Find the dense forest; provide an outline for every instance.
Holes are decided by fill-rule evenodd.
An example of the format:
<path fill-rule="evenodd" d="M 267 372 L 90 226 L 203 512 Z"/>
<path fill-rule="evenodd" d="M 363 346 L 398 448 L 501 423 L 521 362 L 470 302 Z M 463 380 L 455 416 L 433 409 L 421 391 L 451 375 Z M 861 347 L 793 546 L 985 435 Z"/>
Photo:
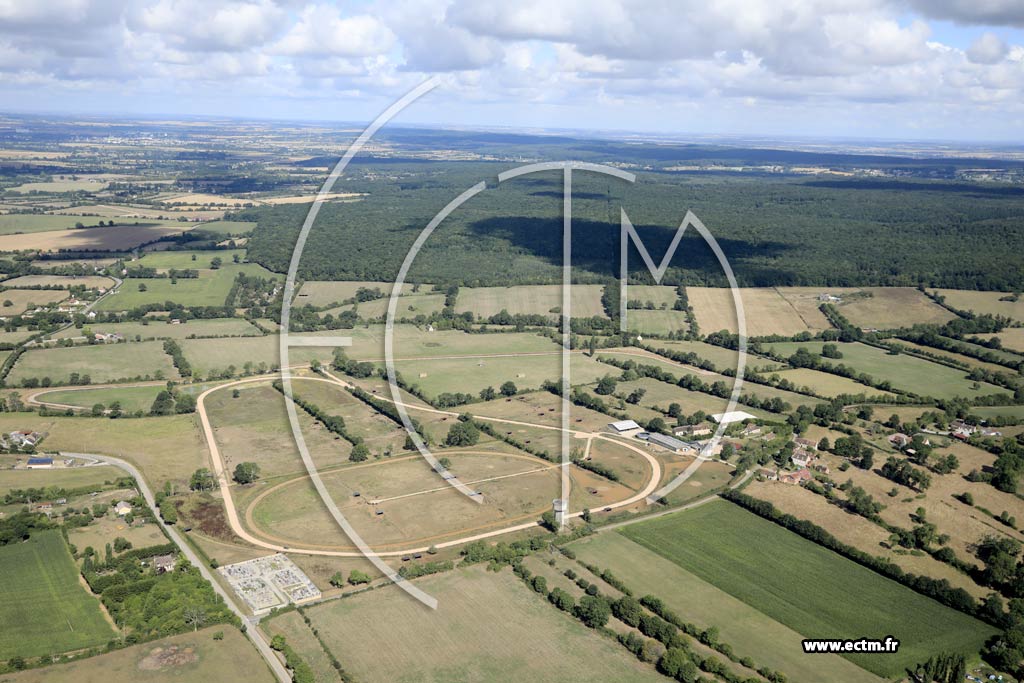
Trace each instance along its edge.
<path fill-rule="evenodd" d="M 574 173 L 573 265 L 577 281 L 600 281 L 617 274 L 620 207 L 624 209 L 658 262 L 687 210 L 692 210 L 716 236 L 742 285 L 756 286 L 789 285 L 865 286 L 870 285 L 910 285 L 1010 291 L 1024 289 L 1024 188 L 1011 185 L 917 178 L 815 177 L 759 173 L 641 171 L 635 184 L 582 171 Z M 518 164 L 503 162 L 433 162 L 372 159 L 353 165 L 333 190 L 366 193 L 360 201 L 324 205 L 308 238 L 299 276 L 308 279 L 393 280 L 412 242 L 435 214 L 461 192 L 484 179 L 489 187 L 454 212 L 429 239 L 410 271 L 409 281 L 471 285 L 560 282 L 562 213 L 560 173 L 536 174 L 497 184 L 497 173 Z M 249 257 L 274 271 L 285 272 L 308 204 L 257 207 L 239 213 L 238 218 L 259 223 L 249 244 Z M 688 232 L 673 260 L 665 282 L 672 284 L 725 284 L 717 260 L 695 231 Z M 641 259 L 631 246 L 630 269 L 641 280 L 648 279 Z M 938 176 L 949 170 L 943 160 L 931 161 Z M 894 159 L 879 157 L 879 163 L 889 168 Z M 823 166 L 837 155 L 820 155 Z"/>

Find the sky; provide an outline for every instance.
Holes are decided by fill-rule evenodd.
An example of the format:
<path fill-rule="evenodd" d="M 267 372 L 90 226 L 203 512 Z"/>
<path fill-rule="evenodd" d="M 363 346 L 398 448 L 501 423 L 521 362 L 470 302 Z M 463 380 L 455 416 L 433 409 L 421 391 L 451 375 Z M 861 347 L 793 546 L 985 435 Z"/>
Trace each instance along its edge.
<path fill-rule="evenodd" d="M 291 0 L 0 0 L 0 111 L 133 116 L 217 116 L 349 122 L 367 121 L 426 78 L 437 75 L 443 85 L 402 113 L 399 123 L 451 126 L 582 129 L 705 134 L 1021 142 L 1024 123 L 1024 0 L 365 0 L 361 2 L 306 2 Z"/>

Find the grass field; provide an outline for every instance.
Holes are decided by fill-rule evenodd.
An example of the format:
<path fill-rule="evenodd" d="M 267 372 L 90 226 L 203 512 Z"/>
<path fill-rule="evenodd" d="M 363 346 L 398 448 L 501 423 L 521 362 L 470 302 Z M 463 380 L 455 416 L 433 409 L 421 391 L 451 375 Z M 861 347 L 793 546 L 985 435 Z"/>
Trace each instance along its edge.
<path fill-rule="evenodd" d="M 394 283 L 370 281 L 308 281 L 303 283 L 292 305 L 309 305 L 320 307 L 337 304 L 354 297 L 359 288 L 372 289 L 376 288 L 386 295 L 390 295 Z M 420 289 L 424 292 L 428 292 L 433 288 L 429 285 L 423 285 Z M 403 287 L 403 293 L 411 293 L 411 284 Z"/>
<path fill-rule="evenodd" d="M 214 339 L 183 339 L 180 344 L 195 373 L 204 376 L 214 370 L 223 370 L 232 365 L 241 370 L 248 361 L 257 367 L 261 362 L 268 368 L 279 367 L 281 362 L 280 339 L 275 334 L 261 337 L 233 337 Z M 314 358 L 324 361 L 330 361 L 334 348 L 326 347 L 292 347 L 287 354 L 289 364 L 305 363 Z M 348 337 L 349 330 L 331 331 L 333 335 L 343 334 Z"/>
<path fill-rule="evenodd" d="M 572 617 L 558 611 L 520 582 L 510 571 L 486 572 L 484 567 L 472 567 L 425 578 L 416 584 L 439 600 L 438 610 L 427 610 L 393 586 L 309 608 L 307 613 L 332 652 L 358 680 L 368 683 L 414 682 L 421 683 L 529 681 L 533 683 L 656 682 L 665 680 L 648 665 L 644 665 L 616 643 L 584 627 Z M 397 644 L 389 648 L 380 647 L 385 642 Z"/>
<path fill-rule="evenodd" d="M 830 328 L 828 322 L 816 307 L 804 306 L 797 308 L 774 288 L 742 288 L 740 294 L 744 308 L 748 336 L 779 335 L 792 335 L 804 331 L 815 331 Z M 702 333 L 706 334 L 727 329 L 735 334 L 738 330 L 736 312 L 731 292 L 728 288 L 686 287 L 687 294 Z"/>
<path fill-rule="evenodd" d="M 3 281 L 1 286 L 14 288 L 21 287 L 54 286 L 66 288 L 81 286 L 88 288 L 109 288 L 115 283 L 111 278 L 97 275 L 87 276 L 30 275 L 26 275 Z"/>
<path fill-rule="evenodd" d="M 239 398 L 233 398 L 232 389 L 224 389 L 211 393 L 205 401 L 217 442 L 223 456 L 231 463 L 246 461 L 256 462 L 260 467 L 263 478 L 305 472 L 288 421 L 283 396 L 269 384 L 256 383 L 239 386 Z M 332 435 L 321 428 L 314 428 L 312 420 L 299 409 L 298 414 L 304 438 L 318 466 L 334 465 L 342 463 L 350 450 L 343 440 L 335 442 Z M 294 382 L 295 392 L 302 395 L 308 383 Z M 332 406 L 324 405 L 325 409 L 335 412 Z"/>
<path fill-rule="evenodd" d="M 881 682 L 879 678 L 839 656 L 821 654 L 810 658 L 803 653 L 800 642 L 804 636 L 750 606 L 669 560 L 617 533 L 603 533 L 574 543 L 570 546 L 582 560 L 610 570 L 639 596 L 650 594 L 661 598 L 673 611 L 703 628 L 714 625 L 719 628 L 721 641 L 730 643 L 739 655 L 752 657 L 758 665 L 783 671 L 793 683 L 854 683 Z"/>
<path fill-rule="evenodd" d="M 174 326 L 162 321 L 143 322 L 109 323 L 100 324 L 92 323 L 85 326 L 94 332 L 122 334 L 127 340 L 132 341 L 138 337 L 142 340 L 153 339 L 185 339 L 191 337 L 217 337 L 262 336 L 262 332 L 246 320 L 239 318 L 212 318 L 188 320 Z M 52 338 L 78 337 L 82 335 L 82 329 L 72 327 L 55 334 Z"/>
<path fill-rule="evenodd" d="M 0 659 L 7 659 L 15 655 L 30 657 L 59 653 L 105 644 L 115 633 L 104 617 L 99 602 L 79 582 L 78 572 L 71 555 L 58 530 L 36 531 L 28 541 L 0 547 L 0 575 L 3 579 L 0 597 L 0 622 L 7 625 L 0 633 Z"/>
<path fill-rule="evenodd" d="M 627 310 L 627 329 L 644 334 L 665 335 L 682 330 L 689 330 L 689 325 L 686 312 L 671 310 Z"/>
<path fill-rule="evenodd" d="M 649 302 L 653 303 L 657 308 L 665 304 L 670 310 L 678 299 L 677 288 L 673 286 L 647 285 L 640 285 L 630 284 L 627 288 L 627 295 L 626 297 L 628 301 L 640 301 L 643 306 Z M 638 309 L 629 309 L 631 312 Z"/>
<path fill-rule="evenodd" d="M 972 618 L 945 607 L 730 503 L 717 501 L 697 509 L 624 528 L 622 535 L 657 553 L 805 636 L 820 638 L 895 637 L 901 641 L 899 652 L 891 655 L 851 655 L 848 659 L 879 675 L 890 677 L 942 650 L 975 654 L 994 629 Z"/>
<path fill-rule="evenodd" d="M 398 454 L 390 459 L 374 460 L 321 474 L 324 482 L 339 508 L 356 530 L 376 549 L 390 549 L 425 546 L 464 535 L 469 530 L 488 530 L 537 519 L 558 493 L 558 475 L 552 464 L 529 456 L 486 451 L 483 443 L 464 453 L 438 448 L 434 455 L 450 458 L 453 472 L 482 493 L 488 501 L 483 505 L 471 500 L 441 480 L 419 455 Z M 292 545 L 308 545 L 330 547 L 351 547 L 351 543 L 327 512 L 307 478 L 297 478 L 265 491 L 251 507 L 251 524 L 265 536 Z"/>
<path fill-rule="evenodd" d="M 68 292 L 59 290 L 8 289 L 0 292 L 0 315 L 9 316 L 21 314 L 35 306 L 45 305 L 58 302 L 68 298 Z M 6 305 L 7 300 L 11 302 L 10 306 Z"/>
<path fill-rule="evenodd" d="M 486 358 L 436 359 L 408 361 L 396 361 L 396 368 L 408 383 L 417 385 L 428 395 L 435 396 L 443 392 L 465 392 L 475 394 L 490 385 L 497 390 L 505 380 L 514 382 L 519 389 L 538 389 L 545 380 L 558 380 L 561 375 L 561 356 L 556 349 L 548 355 L 530 355 Z M 609 367 L 580 353 L 572 354 L 570 365 L 571 380 L 574 385 L 591 383 L 609 373 Z"/>
<path fill-rule="evenodd" d="M 221 220 L 206 222 L 201 224 L 195 229 L 210 232 L 214 232 L 228 236 L 240 236 L 251 232 L 256 226 L 256 222 L 239 221 Z"/>
<path fill-rule="evenodd" d="M 91 485 L 100 485 L 106 482 L 115 480 L 124 475 L 122 471 L 112 467 L 104 466 L 61 468 L 47 470 L 11 469 L 5 468 L 9 464 L 13 464 L 13 455 L 10 462 L 6 459 L 2 461 L 4 466 L 0 471 L 0 492 L 4 492 L 12 489 L 41 488 L 52 486 L 75 488 Z"/>
<path fill-rule="evenodd" d="M 160 384 L 152 386 L 137 386 L 94 388 L 54 391 L 39 394 L 36 398 L 40 401 L 51 403 L 89 408 L 98 403 L 108 407 L 115 402 L 119 402 L 124 412 L 134 412 L 138 410 L 148 411 L 157 395 L 164 387 Z"/>
<path fill-rule="evenodd" d="M 628 382 L 621 382 L 617 385 L 616 394 L 628 394 L 637 389 L 642 388 L 646 392 L 639 405 L 666 410 L 673 403 L 679 403 L 683 413 L 689 415 L 701 410 L 708 414 L 723 412 L 728 404 L 728 400 L 707 394 L 696 392 L 651 378 L 644 378 Z M 772 413 L 743 406 L 743 410 L 761 418 L 768 418 Z"/>
<path fill-rule="evenodd" d="M 914 343 L 899 338 L 891 340 L 891 342 L 911 351 L 915 351 L 952 360 L 957 362 L 966 364 L 972 368 L 981 368 L 993 372 L 1005 372 L 1007 369 L 999 365 L 975 359 L 975 358 L 958 353 Z M 995 351 L 998 355 L 1001 352 Z"/>
<path fill-rule="evenodd" d="M 838 347 L 843 356 L 841 359 L 827 359 L 833 364 L 844 364 L 870 376 L 876 381 L 888 380 L 895 388 L 937 398 L 951 398 L 955 396 L 971 397 L 1006 392 L 1006 390 L 991 384 L 981 383 L 979 389 L 972 389 L 973 382 L 967 379 L 967 372 L 903 354 L 891 355 L 884 350 L 858 343 L 839 343 Z M 766 344 L 765 348 L 788 357 L 802 346 L 813 353 L 820 354 L 823 345 L 819 342 L 781 342 Z"/>
<path fill-rule="evenodd" d="M 885 287 L 867 287 L 856 290 L 872 295 L 867 297 L 851 297 L 837 305 L 838 310 L 854 325 L 864 328 L 888 329 L 902 327 L 909 327 L 915 324 L 942 324 L 957 317 L 953 314 L 935 303 L 915 288 Z"/>
<path fill-rule="evenodd" d="M 407 319 L 413 319 L 419 315 L 428 315 L 443 310 L 445 295 L 441 294 L 417 294 L 400 296 L 396 311 L 396 320 Z M 356 304 L 349 304 L 339 307 L 326 310 L 323 313 L 337 315 L 343 311 L 355 309 L 360 318 L 368 320 L 386 317 L 389 302 L 389 298 L 382 298 Z"/>
<path fill-rule="evenodd" d="M 0 235 L 8 235 L 20 233 L 30 233 L 65 230 L 73 229 L 78 221 L 87 226 L 96 226 L 101 218 L 96 216 L 83 217 L 79 216 L 35 214 L 6 214 L 0 216 Z"/>
<path fill-rule="evenodd" d="M 456 303 L 456 312 L 473 312 L 477 317 L 487 318 L 505 309 L 511 314 L 536 314 L 553 317 L 560 314 L 562 303 L 562 287 L 558 285 L 524 285 L 511 287 L 495 287 L 461 288 Z M 573 285 L 571 292 L 571 314 L 575 317 L 606 316 L 601 301 L 603 287 L 599 285 Z"/>
<path fill-rule="evenodd" d="M 289 612 L 273 618 L 264 622 L 265 629 L 271 636 L 280 635 L 284 636 L 289 644 L 295 651 L 300 652 L 303 659 L 313 670 L 316 683 L 342 683 L 340 676 L 336 670 L 331 665 L 329 657 L 302 618 L 297 612 Z"/>
<path fill-rule="evenodd" d="M 892 396 L 891 392 L 882 391 L 856 382 L 850 379 L 836 375 L 807 368 L 798 368 L 774 372 L 798 387 L 806 387 L 823 396 L 833 397 L 845 394 L 853 395 L 864 394 L 869 397 L 884 396 Z"/>
<path fill-rule="evenodd" d="M 89 375 L 93 383 L 107 382 L 139 376 L 149 376 L 155 379 L 179 379 L 178 372 L 159 342 L 129 343 L 88 345 L 82 346 L 31 350 L 22 354 L 6 380 L 10 383 L 19 383 L 24 378 L 37 378 L 50 377 L 54 385 L 66 384 L 71 373 L 76 372 L 82 375 Z M 157 377 L 157 373 L 162 373 L 162 377 Z"/>
<path fill-rule="evenodd" d="M 1015 417 L 1020 419 L 1024 419 L 1024 406 L 1017 405 L 1011 406 L 977 407 L 971 409 L 971 412 L 982 417 L 990 417 L 998 415 Z"/>
<path fill-rule="evenodd" d="M 712 384 L 719 381 L 724 382 L 728 388 L 733 386 L 734 378 L 702 370 L 695 367 L 681 365 L 666 359 L 640 351 L 620 351 L 612 349 L 607 351 L 599 351 L 597 357 L 610 357 L 620 361 L 631 360 L 639 364 L 653 365 L 672 373 L 677 379 L 688 374 L 698 377 L 706 384 Z M 744 383 L 741 393 L 766 398 L 778 397 L 792 406 L 818 404 L 822 400 L 760 384 Z M 608 365 L 608 373 L 618 376 L 620 372 L 613 366 Z M 713 401 L 715 397 L 708 395 L 708 400 Z"/>
<path fill-rule="evenodd" d="M 151 219 L 145 219 L 144 223 L 78 230 L 56 229 L 47 231 L 22 234 L 8 234 L 0 236 L 0 251 L 40 250 L 45 251 L 71 250 L 124 251 L 172 235 L 180 235 L 193 228 L 195 224 L 166 221 L 162 223 Z M 82 217 L 68 216 L 54 217 L 71 222 L 72 227 L 76 221 L 87 222 Z"/>
<path fill-rule="evenodd" d="M 1006 328 L 996 334 L 979 336 L 989 339 L 995 337 L 999 338 L 1004 347 L 1024 354 L 1024 327 L 1019 327 L 1015 328 Z"/>
<path fill-rule="evenodd" d="M 941 289 L 935 291 L 944 297 L 947 304 L 959 310 L 969 310 L 979 314 L 1002 315 L 1024 323 L 1024 298 L 1017 301 L 999 301 L 1003 298 L 1007 297 L 1009 293 L 960 290 Z"/>
<path fill-rule="evenodd" d="M 183 681 L 211 681 L 238 680 L 255 683 L 275 683 L 276 679 L 252 645 L 236 628 L 228 626 L 214 626 L 192 633 L 186 633 L 135 646 L 117 650 L 79 661 L 11 674 L 0 674 L 0 683 L 179 683 Z M 223 633 L 223 640 L 214 640 L 214 633 Z"/>
<path fill-rule="evenodd" d="M 89 452 L 121 457 L 136 464 L 154 488 L 160 488 L 165 481 L 173 480 L 180 486 L 187 487 L 188 477 L 199 467 L 208 466 L 207 450 L 198 429 L 195 415 L 182 415 L 159 417 L 147 417 L 116 422 L 105 419 L 60 416 L 44 417 L 29 413 L 0 413 L 0 431 L 7 432 L 17 429 L 24 429 L 48 433 L 43 447 L 49 451 Z M 107 470 L 107 476 L 113 479 L 119 476 L 116 470 Z"/>
<path fill-rule="evenodd" d="M 170 301 L 186 306 L 223 306 L 238 273 L 271 275 L 270 273 L 256 264 L 234 264 L 228 263 L 219 269 L 202 272 L 198 278 L 180 278 L 174 284 L 170 278 L 126 278 L 117 292 L 102 300 L 95 308 L 99 311 L 113 311 L 126 310 L 148 304 Z M 144 286 L 146 291 L 140 291 L 139 286 Z"/>
<path fill-rule="evenodd" d="M 699 341 L 652 340 L 644 344 L 654 350 L 663 349 L 680 353 L 695 353 L 698 357 L 711 362 L 719 369 L 736 369 L 738 362 L 738 351 L 732 350 Z M 747 354 L 747 366 L 762 366 L 766 363 L 766 359 Z"/>
<path fill-rule="evenodd" d="M 62 177 L 48 181 L 25 183 L 9 189 L 8 191 L 26 194 L 32 192 L 55 193 L 78 192 L 96 192 L 105 189 L 109 183 L 104 181 L 89 179 L 80 179 L 76 180 Z"/>
<path fill-rule="evenodd" d="M 161 271 L 171 269 L 191 269 L 204 270 L 210 268 L 211 260 L 219 257 L 225 265 L 234 265 L 233 260 L 236 255 L 243 260 L 245 256 L 245 250 L 239 249 L 231 250 L 207 250 L 203 251 L 185 250 L 168 250 L 147 252 L 142 258 L 127 265 L 137 265 L 154 268 Z"/>

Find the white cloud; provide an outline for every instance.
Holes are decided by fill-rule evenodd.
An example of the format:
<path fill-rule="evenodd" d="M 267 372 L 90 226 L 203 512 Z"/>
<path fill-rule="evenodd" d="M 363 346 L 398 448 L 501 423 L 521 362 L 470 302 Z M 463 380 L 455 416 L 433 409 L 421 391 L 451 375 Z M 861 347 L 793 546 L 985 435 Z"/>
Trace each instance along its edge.
<path fill-rule="evenodd" d="M 336 6 L 329 5 L 313 5 L 303 9 L 298 20 L 274 46 L 272 51 L 278 54 L 308 56 L 340 56 L 355 57 L 381 54 L 391 49 L 397 41 L 394 33 L 376 17 L 365 14 L 344 17 Z"/>
<path fill-rule="evenodd" d="M 204 90 L 230 92 L 242 115 L 249 112 L 246 102 L 271 96 L 323 106 L 339 98 L 379 98 L 384 102 L 430 73 L 444 73 L 445 92 L 457 114 L 460 104 L 480 105 L 477 116 L 493 116 L 495 111 L 574 113 L 571 126 L 601 115 L 605 107 L 646 115 L 657 125 L 687 126 L 678 112 L 700 112 L 706 122 L 731 111 L 754 126 L 757 112 L 774 112 L 781 122 L 814 110 L 827 121 L 867 116 L 882 122 L 899 111 L 906 120 L 956 120 L 959 128 L 975 108 L 998 107 L 1010 120 L 1024 116 L 1024 51 L 1012 30 L 987 33 L 964 27 L 950 41 L 948 25 L 936 38 L 928 21 L 1024 25 L 1024 0 L 518 0 L 362 0 L 358 3 L 289 0 L 0 0 L 0 90 L 36 83 L 40 92 L 66 93 L 70 104 L 86 92 L 149 93 L 156 89 L 177 96 L 185 107 Z"/>
<path fill-rule="evenodd" d="M 971 45 L 966 53 L 970 61 L 976 64 L 994 64 L 1000 62 L 1008 54 L 1009 48 L 999 37 L 992 33 L 986 32 L 977 38 Z"/>
<path fill-rule="evenodd" d="M 139 7 L 128 16 L 130 28 L 143 32 L 156 34 L 161 40 L 186 49 L 201 51 L 239 51 L 262 45 L 276 34 L 287 13 L 269 0 L 259 0 L 255 2 L 213 2 L 206 0 L 159 0 L 153 4 Z"/>

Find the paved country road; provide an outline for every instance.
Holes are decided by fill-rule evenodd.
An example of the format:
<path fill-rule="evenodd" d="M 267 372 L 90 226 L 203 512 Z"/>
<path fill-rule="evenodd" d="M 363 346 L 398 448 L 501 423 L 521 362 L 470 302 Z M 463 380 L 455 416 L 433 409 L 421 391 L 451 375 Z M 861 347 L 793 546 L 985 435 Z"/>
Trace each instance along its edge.
<path fill-rule="evenodd" d="M 153 512 L 157 522 L 189 561 L 198 568 L 201 574 L 224 600 L 225 604 L 246 624 L 246 634 L 265 660 L 270 668 L 281 683 L 290 683 L 292 678 L 258 628 L 259 620 L 248 616 L 236 603 L 233 596 L 226 591 L 200 557 L 172 526 L 166 524 L 160 516 L 153 494 L 145 480 L 134 465 L 118 458 L 98 454 L 62 452 L 62 456 L 85 458 L 107 463 L 124 471 L 134 478 L 144 499 Z"/>

